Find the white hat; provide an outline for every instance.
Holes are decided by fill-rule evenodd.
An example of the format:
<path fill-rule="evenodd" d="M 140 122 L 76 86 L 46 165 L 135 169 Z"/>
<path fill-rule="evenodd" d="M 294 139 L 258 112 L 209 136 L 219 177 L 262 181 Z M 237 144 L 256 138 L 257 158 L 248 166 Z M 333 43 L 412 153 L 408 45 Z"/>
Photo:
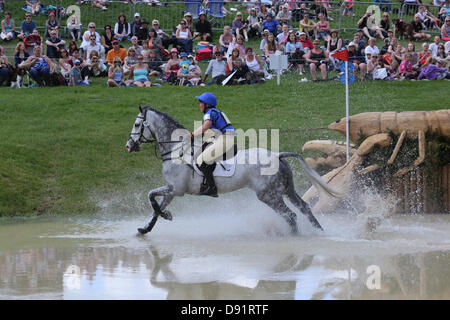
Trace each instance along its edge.
<path fill-rule="evenodd" d="M 137 11 L 137 13 L 135 13 L 134 17 L 140 17 L 140 15 Z"/>
<path fill-rule="evenodd" d="M 289 8 L 289 6 L 286 2 L 282 7 L 283 8 Z"/>
<path fill-rule="evenodd" d="M 357 47 L 357 44 L 356 43 L 352 41 L 352 42 L 349 43 L 347 47 L 353 46 Z"/>

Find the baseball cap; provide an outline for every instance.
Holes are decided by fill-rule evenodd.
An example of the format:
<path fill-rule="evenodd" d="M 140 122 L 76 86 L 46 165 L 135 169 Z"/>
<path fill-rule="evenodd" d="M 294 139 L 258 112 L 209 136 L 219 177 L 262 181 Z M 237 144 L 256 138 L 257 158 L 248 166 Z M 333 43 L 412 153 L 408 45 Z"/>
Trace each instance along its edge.
<path fill-rule="evenodd" d="M 182 52 L 180 55 L 181 59 L 183 57 L 187 57 L 188 56 L 186 52 Z"/>
<path fill-rule="evenodd" d="M 356 47 L 357 46 L 355 42 L 353 42 L 353 41 L 349 43 L 348 46 L 348 47 L 352 46 Z"/>
<path fill-rule="evenodd" d="M 112 44 L 117 44 L 120 42 L 116 39 L 115 38 L 112 42 Z"/>
<path fill-rule="evenodd" d="M 299 36 L 303 35 L 307 35 L 306 34 L 305 32 L 301 32 L 300 31 Z"/>
<path fill-rule="evenodd" d="M 171 51 L 171 53 L 174 52 L 178 53 L 178 50 L 176 48 L 172 48 Z"/>
<path fill-rule="evenodd" d="M 264 34 L 268 34 L 269 32 L 268 28 L 267 30 L 266 28 L 263 32 Z"/>
<path fill-rule="evenodd" d="M 74 64 L 78 64 L 82 62 L 81 61 L 77 59 L 76 58 L 73 62 Z"/>
<path fill-rule="evenodd" d="M 135 13 L 134 17 L 140 17 L 140 15 L 137 11 L 137 13 Z"/>
<path fill-rule="evenodd" d="M 190 54 L 189 53 L 188 58 L 194 58 L 194 56 Z"/>

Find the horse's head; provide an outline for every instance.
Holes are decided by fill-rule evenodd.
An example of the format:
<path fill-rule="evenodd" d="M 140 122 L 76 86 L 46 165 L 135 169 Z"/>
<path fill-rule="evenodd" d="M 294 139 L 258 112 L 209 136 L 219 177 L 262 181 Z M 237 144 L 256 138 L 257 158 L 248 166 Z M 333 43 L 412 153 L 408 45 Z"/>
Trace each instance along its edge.
<path fill-rule="evenodd" d="M 136 119 L 131 132 L 128 140 L 125 147 L 130 152 L 139 152 L 140 148 L 143 143 L 150 142 L 152 138 L 156 138 L 153 133 L 147 120 L 147 112 L 149 107 L 145 106 L 143 107 L 139 106 L 140 113 L 138 115 Z"/>

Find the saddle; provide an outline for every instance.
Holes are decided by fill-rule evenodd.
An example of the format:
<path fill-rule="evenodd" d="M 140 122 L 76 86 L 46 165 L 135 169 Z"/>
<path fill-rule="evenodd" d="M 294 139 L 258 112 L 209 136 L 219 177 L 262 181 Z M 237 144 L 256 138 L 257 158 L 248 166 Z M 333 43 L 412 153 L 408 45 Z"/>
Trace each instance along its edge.
<path fill-rule="evenodd" d="M 236 157 L 238 150 L 237 146 L 235 143 L 232 147 L 228 152 L 224 153 L 221 159 L 210 165 L 212 168 L 214 178 L 215 177 L 229 177 L 233 176 L 235 171 L 236 165 Z M 202 172 L 199 168 L 194 158 L 192 161 L 192 165 L 195 171 L 201 176 L 203 176 Z M 207 146 L 212 143 L 208 142 L 204 142 L 202 146 L 202 151 L 204 151 Z"/>

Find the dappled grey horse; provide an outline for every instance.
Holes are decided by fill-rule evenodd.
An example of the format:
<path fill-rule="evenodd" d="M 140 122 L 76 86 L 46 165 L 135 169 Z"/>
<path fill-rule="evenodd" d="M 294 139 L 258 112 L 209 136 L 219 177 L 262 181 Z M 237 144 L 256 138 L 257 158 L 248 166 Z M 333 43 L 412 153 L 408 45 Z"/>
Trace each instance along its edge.
<path fill-rule="evenodd" d="M 166 208 L 175 196 L 182 196 L 186 194 L 198 195 L 203 177 L 195 171 L 192 164 L 193 150 L 202 147 L 191 142 L 188 131 L 176 121 L 166 114 L 148 106 L 139 107 L 140 112 L 135 122 L 126 145 L 128 152 L 138 152 L 143 143 L 155 143 L 159 148 L 163 164 L 162 173 L 167 185 L 151 190 L 147 196 L 154 211 L 151 221 L 143 228 L 138 229 L 139 233 L 144 234 L 151 231 L 159 216 L 165 219 L 172 220 L 172 215 Z M 291 168 L 284 158 L 293 157 L 299 161 L 306 175 L 313 184 L 328 194 L 337 197 L 341 197 L 340 192 L 334 190 L 324 182 L 320 176 L 308 165 L 299 154 L 285 152 L 277 153 L 261 148 L 253 148 L 244 150 L 238 150 L 234 175 L 230 177 L 215 177 L 218 193 L 225 193 L 248 187 L 256 193 L 258 199 L 280 214 L 288 223 L 293 234 L 298 232 L 296 215 L 285 203 L 283 199 L 284 196 L 304 214 L 316 229 L 324 230 L 312 213 L 309 205 L 302 200 L 295 190 Z M 272 174 L 264 173 L 269 162 L 275 163 L 277 170 Z M 174 139 L 174 132 L 178 133 L 181 139 Z M 159 196 L 163 199 L 158 203 L 155 198 Z M 252 158 L 257 161 L 247 161 Z M 262 163 L 263 158 L 267 159 Z"/>

